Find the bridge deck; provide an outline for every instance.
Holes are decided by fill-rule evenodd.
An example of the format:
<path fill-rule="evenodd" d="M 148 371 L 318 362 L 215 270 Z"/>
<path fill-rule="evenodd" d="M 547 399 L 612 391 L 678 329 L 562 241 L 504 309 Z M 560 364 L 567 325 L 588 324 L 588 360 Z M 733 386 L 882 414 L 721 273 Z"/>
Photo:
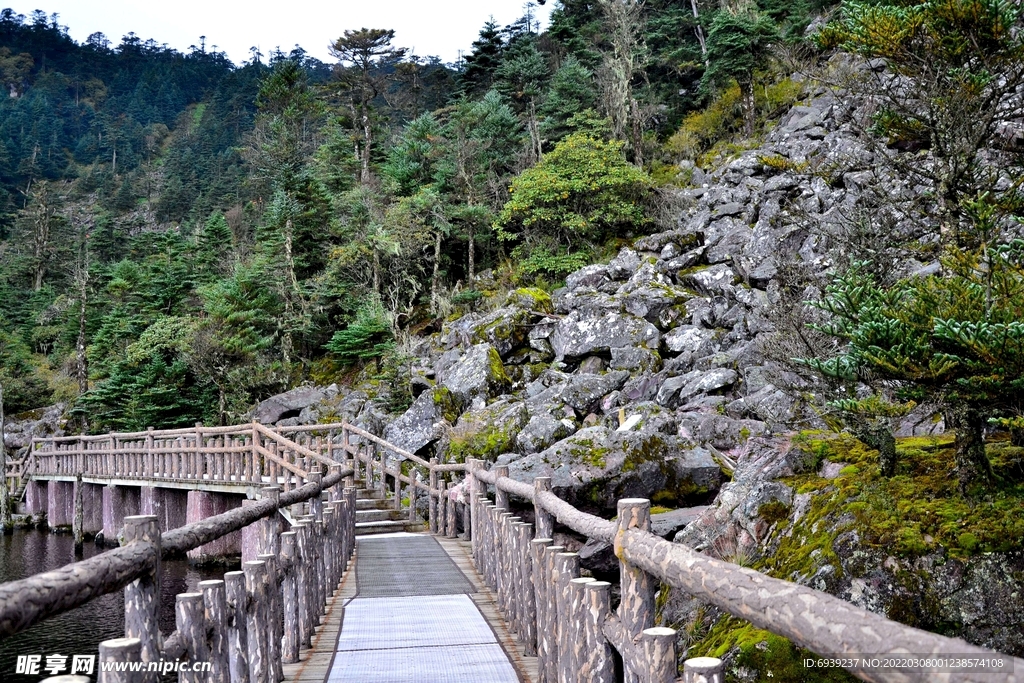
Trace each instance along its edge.
<path fill-rule="evenodd" d="M 421 534 L 402 533 L 358 538 L 354 575 L 347 578 L 309 659 L 287 675 L 290 681 L 314 683 L 461 683 L 465 681 L 487 681 L 493 683 L 518 683 L 531 681 L 528 662 L 520 654 L 493 605 L 493 598 L 474 571 L 462 543 Z"/>

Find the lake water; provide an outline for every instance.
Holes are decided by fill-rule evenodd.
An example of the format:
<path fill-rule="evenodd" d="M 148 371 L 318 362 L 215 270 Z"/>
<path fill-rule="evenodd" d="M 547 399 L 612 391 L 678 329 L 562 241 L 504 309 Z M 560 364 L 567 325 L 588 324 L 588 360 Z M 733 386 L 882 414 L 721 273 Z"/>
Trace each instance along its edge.
<path fill-rule="evenodd" d="M 15 673 L 17 657 L 21 655 L 42 655 L 44 665 L 48 654 L 68 655 L 69 668 L 72 655 L 97 655 L 99 642 L 124 636 L 124 613 L 123 590 L 94 600 L 74 610 L 51 618 L 13 637 L 0 640 L 0 680 L 4 683 L 37 683 L 51 674 L 43 672 L 39 675 L 20 675 Z M 94 556 L 104 550 L 89 542 L 85 544 L 83 558 L 75 558 L 73 538 L 66 534 L 53 534 L 46 531 L 18 529 L 11 535 L 0 535 L 0 582 L 15 580 L 58 568 L 76 560 Z M 174 602 L 176 594 L 195 591 L 200 581 L 223 578 L 224 568 L 210 569 L 192 567 L 185 559 L 162 562 L 162 584 L 161 630 L 166 635 L 174 631 Z M 175 674 L 169 674 L 165 680 L 176 680 Z"/>

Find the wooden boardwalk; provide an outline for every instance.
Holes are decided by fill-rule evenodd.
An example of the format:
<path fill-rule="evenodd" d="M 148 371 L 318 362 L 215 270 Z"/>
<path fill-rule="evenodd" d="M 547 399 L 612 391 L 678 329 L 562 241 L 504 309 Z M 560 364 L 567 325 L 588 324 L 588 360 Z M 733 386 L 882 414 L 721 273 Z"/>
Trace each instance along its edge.
<path fill-rule="evenodd" d="M 299 663 L 285 666 L 286 681 L 298 683 L 442 683 L 468 681 L 488 681 L 492 683 L 531 683 L 536 680 L 536 658 L 525 657 L 498 612 L 494 598 L 472 566 L 467 542 L 418 534 L 399 533 L 358 538 L 353 572 L 349 573 L 328 608 L 328 613 L 316 635 L 314 645 Z"/>

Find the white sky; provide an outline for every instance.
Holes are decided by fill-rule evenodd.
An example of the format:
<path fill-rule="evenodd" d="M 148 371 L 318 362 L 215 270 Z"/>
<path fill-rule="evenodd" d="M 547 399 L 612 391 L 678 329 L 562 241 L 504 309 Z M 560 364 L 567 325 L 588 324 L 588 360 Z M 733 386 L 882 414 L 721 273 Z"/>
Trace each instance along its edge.
<path fill-rule="evenodd" d="M 181 51 L 199 43 L 199 36 L 206 35 L 207 50 L 215 45 L 237 64 L 250 59 L 249 48 L 257 45 L 266 56 L 278 45 L 286 54 L 298 43 L 312 56 L 331 64 L 327 46 L 347 29 L 378 28 L 396 29 L 395 46 L 414 48 L 418 56 L 438 56 L 447 62 L 457 61 L 460 50 L 468 53 L 482 26 L 492 14 L 500 26 L 508 25 L 525 14 L 525 0 L 283 0 L 176 0 L 169 2 L 154 0 L 27 0 L 0 0 L 0 7 L 9 7 L 27 16 L 36 9 L 59 14 L 59 23 L 69 27 L 69 34 L 80 43 L 93 32 L 103 32 L 116 46 L 123 35 L 133 30 L 142 40 L 151 38 Z M 535 8 L 536 16 L 545 27 L 555 0 L 548 0 L 545 6 Z"/>

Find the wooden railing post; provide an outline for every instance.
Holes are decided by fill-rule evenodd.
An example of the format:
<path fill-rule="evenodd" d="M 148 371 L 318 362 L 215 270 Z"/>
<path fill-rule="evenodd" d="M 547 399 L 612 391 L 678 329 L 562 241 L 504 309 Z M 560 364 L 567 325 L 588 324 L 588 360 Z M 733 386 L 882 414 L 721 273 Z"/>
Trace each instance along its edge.
<path fill-rule="evenodd" d="M 227 620 L 228 636 L 229 668 L 232 683 L 248 683 L 249 677 L 247 635 L 247 609 L 248 597 L 246 589 L 244 572 L 239 571 L 226 572 L 224 576 L 228 614 Z"/>
<path fill-rule="evenodd" d="M 684 663 L 683 683 L 724 683 L 725 678 L 724 667 L 724 663 L 721 659 L 710 657 L 698 657 L 685 660 Z"/>
<path fill-rule="evenodd" d="M 580 662 L 580 680 L 590 683 L 615 683 L 615 666 L 613 649 L 604 635 L 603 628 L 605 622 L 611 614 L 610 583 L 601 581 L 592 581 L 586 584 L 583 610 L 586 645 L 585 655 Z"/>
<path fill-rule="evenodd" d="M 545 570 L 545 549 L 554 542 L 549 538 L 535 538 L 530 542 L 532 565 L 532 570 L 531 574 L 535 604 L 534 610 L 536 615 L 536 637 L 539 683 L 555 683 L 547 678 L 546 662 L 550 659 L 552 622 L 549 616 L 547 588 L 549 584 Z"/>
<path fill-rule="evenodd" d="M 281 561 L 283 572 L 282 594 L 283 612 L 283 627 L 282 658 L 285 663 L 293 663 L 299 661 L 300 641 L 299 611 L 299 601 L 297 593 L 298 560 L 297 549 L 297 532 L 290 531 L 281 534 Z"/>
<path fill-rule="evenodd" d="M 446 515 L 447 531 L 446 536 L 449 538 L 457 538 L 457 503 L 451 491 L 447 491 L 446 502 L 447 510 Z"/>
<path fill-rule="evenodd" d="M 299 629 L 299 643 L 301 648 L 309 648 L 312 642 L 313 621 L 310 588 L 310 576 L 309 569 L 311 553 L 311 530 L 308 524 L 301 521 L 293 526 L 293 530 L 297 533 L 296 559 L 295 568 Z"/>
<path fill-rule="evenodd" d="M 559 569 L 557 563 L 557 556 L 565 551 L 565 546 L 547 545 L 544 549 L 544 578 L 547 584 L 546 588 L 548 623 L 549 628 L 545 634 L 548 656 L 545 662 L 545 678 L 548 683 L 557 683 L 559 679 L 558 669 L 560 656 L 559 647 L 560 615 L 558 609 L 558 585 Z"/>
<path fill-rule="evenodd" d="M 209 654 L 207 646 L 204 598 L 203 593 L 184 593 L 176 595 L 176 627 L 185 647 L 187 660 L 193 663 L 209 661 Z M 181 670 L 179 674 L 179 683 L 201 683 L 206 680 L 207 674 L 203 672 Z"/>
<path fill-rule="evenodd" d="M 268 664 L 268 676 L 271 683 L 275 683 L 283 679 L 281 648 L 283 632 L 283 612 L 281 602 L 281 580 L 278 562 L 276 554 L 259 554 L 256 559 L 262 561 L 266 564 L 266 585 L 268 589 L 265 597 L 266 601 L 264 614 L 267 618 L 265 625 L 268 642 L 266 651 L 269 659 Z"/>
<path fill-rule="evenodd" d="M 99 652 L 97 668 L 98 672 L 98 683 L 139 683 L 144 680 L 140 672 L 128 671 L 117 671 L 115 667 L 110 667 L 111 670 L 105 670 L 104 664 L 111 664 L 140 661 L 141 643 L 137 638 L 128 637 L 103 641 L 99 645 Z"/>
<path fill-rule="evenodd" d="M 579 576 L 579 557 L 577 553 L 561 552 L 555 555 L 556 594 L 558 658 L 557 679 L 559 683 L 575 683 L 576 669 L 573 668 L 573 653 L 577 638 L 573 626 L 571 581 Z"/>
<path fill-rule="evenodd" d="M 256 554 L 271 554 L 276 556 L 279 552 L 280 514 L 276 512 L 259 520 L 259 546 Z M 261 488 L 262 499 L 269 499 L 274 501 L 275 508 L 279 509 L 281 489 L 275 485 Z"/>
<path fill-rule="evenodd" d="M 437 506 L 435 519 L 437 528 L 435 532 L 438 535 L 445 535 L 447 531 L 447 523 L 446 519 L 447 511 L 447 503 L 446 483 L 443 479 L 438 482 L 437 493 Z"/>
<path fill-rule="evenodd" d="M 676 646 L 675 648 L 676 632 L 673 628 L 653 627 L 644 630 L 642 634 L 642 647 L 646 668 L 645 682 L 654 683 L 675 683 L 677 676 Z"/>
<path fill-rule="evenodd" d="M 125 637 L 138 639 L 140 643 L 141 661 L 146 663 L 157 662 L 161 659 L 159 618 L 160 608 L 160 561 L 161 535 L 156 515 L 126 516 L 123 537 L 123 544 L 144 543 L 152 544 L 156 551 L 156 561 L 154 569 L 146 575 L 135 580 L 124 588 L 125 612 Z M 139 679 L 144 683 L 155 683 L 159 677 L 156 672 L 145 672 Z"/>
<path fill-rule="evenodd" d="M 322 551 L 324 557 L 325 573 L 324 577 L 326 597 L 330 599 L 336 586 L 335 580 L 336 572 L 336 554 L 339 550 L 339 541 L 336 534 L 337 526 L 336 521 L 337 509 L 334 504 L 327 504 L 323 512 L 324 521 L 325 541 Z"/>
<path fill-rule="evenodd" d="M 267 571 L 265 562 L 256 560 L 243 563 L 243 569 L 246 580 L 246 591 L 248 595 L 246 617 L 249 676 L 249 683 L 270 683 L 268 674 L 270 669 L 267 650 L 268 638 L 266 632 L 265 604 L 266 596 Z"/>
<path fill-rule="evenodd" d="M 230 672 L 229 645 L 230 637 L 227 625 L 228 613 L 225 581 L 220 580 L 199 581 L 198 588 L 203 593 L 204 616 L 208 632 L 209 658 L 211 669 L 206 678 L 207 683 L 231 683 Z"/>
<path fill-rule="evenodd" d="M 619 608 L 619 617 L 630 638 L 635 642 L 639 640 L 643 631 L 654 626 L 655 596 L 658 584 L 643 570 L 632 566 L 620 559 L 620 574 L 621 596 Z M 618 532 L 615 543 L 616 556 L 622 558 L 621 539 L 628 529 L 639 529 L 643 531 L 650 531 L 650 501 L 646 499 L 623 499 L 618 501 Z M 645 671 L 635 669 L 626 661 L 625 666 L 625 683 L 639 683 Z"/>
<path fill-rule="evenodd" d="M 534 592 L 533 567 L 533 555 L 531 546 L 532 526 L 523 522 L 515 527 L 518 533 L 517 544 L 517 559 L 519 567 L 519 591 L 520 611 L 522 628 L 521 639 L 524 643 L 526 656 L 537 656 L 537 619 L 536 602 Z"/>
<path fill-rule="evenodd" d="M 355 486 L 345 488 L 345 518 L 344 522 L 345 532 L 345 553 L 342 570 L 346 568 L 353 555 L 355 548 L 355 527 L 357 503 L 358 491 Z"/>
<path fill-rule="evenodd" d="M 536 533 L 536 538 L 553 538 L 554 528 L 552 515 L 539 503 L 539 498 L 536 494 L 543 492 L 550 492 L 552 488 L 550 477 L 538 477 L 534 479 L 534 489 L 535 493 L 534 502 Z"/>
<path fill-rule="evenodd" d="M 509 471 L 509 466 L 501 465 L 503 466 L 497 466 L 493 469 L 496 478 L 495 491 L 495 502 L 496 506 L 505 510 L 509 510 L 509 502 L 508 493 L 500 488 L 497 483 L 501 478 L 508 477 Z"/>
<path fill-rule="evenodd" d="M 586 586 L 595 580 L 589 577 L 570 579 L 568 587 L 568 620 L 562 622 L 561 627 L 567 629 L 569 633 L 566 641 L 569 647 L 567 670 L 567 680 L 571 683 L 589 683 L 588 679 L 582 677 L 582 668 L 588 657 L 586 620 L 587 600 Z"/>

